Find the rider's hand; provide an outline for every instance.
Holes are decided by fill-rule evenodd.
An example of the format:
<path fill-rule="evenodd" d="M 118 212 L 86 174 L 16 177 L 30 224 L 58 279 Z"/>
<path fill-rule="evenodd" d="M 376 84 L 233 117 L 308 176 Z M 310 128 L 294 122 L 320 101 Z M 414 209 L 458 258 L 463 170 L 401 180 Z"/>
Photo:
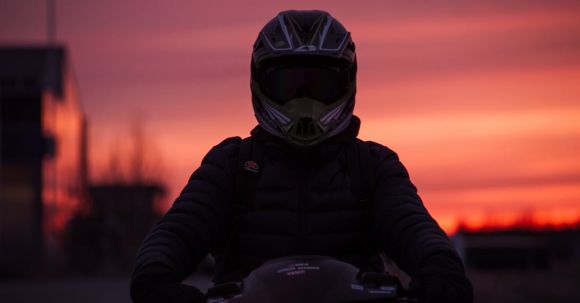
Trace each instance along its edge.
<path fill-rule="evenodd" d="M 132 277 L 130 289 L 130 294 L 131 298 L 134 303 L 193 303 L 203 302 L 203 294 L 197 288 L 177 282 L 178 278 L 163 264 L 153 263 L 144 270 L 141 270 L 139 274 Z"/>
<path fill-rule="evenodd" d="M 436 303 L 440 302 L 449 303 L 469 303 L 473 302 L 473 290 L 471 284 L 464 274 L 463 266 L 457 259 L 444 255 L 439 255 L 428 258 L 420 270 L 416 278 L 422 290 L 422 302 Z"/>

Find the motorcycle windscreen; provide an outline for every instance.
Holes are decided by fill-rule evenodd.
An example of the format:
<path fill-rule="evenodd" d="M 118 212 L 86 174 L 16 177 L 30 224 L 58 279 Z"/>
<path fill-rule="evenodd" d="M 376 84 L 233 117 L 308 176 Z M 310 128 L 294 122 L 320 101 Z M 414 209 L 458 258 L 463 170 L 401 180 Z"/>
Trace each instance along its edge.
<path fill-rule="evenodd" d="M 266 71 L 262 83 L 262 88 L 267 96 L 277 103 L 282 105 L 290 100 L 303 97 L 315 99 L 326 104 L 330 104 L 339 99 L 345 93 L 347 84 L 339 68 L 323 66 L 285 66 L 273 68 Z"/>

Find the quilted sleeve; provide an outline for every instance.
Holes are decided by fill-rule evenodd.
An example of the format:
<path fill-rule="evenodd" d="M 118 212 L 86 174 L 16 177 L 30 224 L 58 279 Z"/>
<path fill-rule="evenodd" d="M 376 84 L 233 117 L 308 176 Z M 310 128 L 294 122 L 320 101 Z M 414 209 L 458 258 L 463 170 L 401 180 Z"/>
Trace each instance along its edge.
<path fill-rule="evenodd" d="M 378 239 L 380 248 L 402 268 L 411 274 L 415 273 L 426 259 L 433 255 L 440 254 L 446 254 L 454 258 L 458 257 L 448 237 L 428 212 L 418 194 L 416 188 L 410 180 L 408 172 L 399 159 L 396 153 L 386 147 L 374 142 L 369 142 L 371 155 L 376 166 L 376 189 L 373 202 L 374 226 L 374 234 Z"/>
<path fill-rule="evenodd" d="M 234 190 L 235 166 L 241 139 L 237 136 L 226 140 L 212 148 L 202 161 L 201 165 L 191 176 L 187 184 L 170 209 L 149 233 L 143 242 L 138 252 L 131 283 L 131 296 L 135 302 L 146 302 L 148 297 L 159 297 L 160 289 L 176 286 L 194 270 L 202 259 L 215 247 L 223 241 L 231 220 L 232 212 L 231 201 Z"/>

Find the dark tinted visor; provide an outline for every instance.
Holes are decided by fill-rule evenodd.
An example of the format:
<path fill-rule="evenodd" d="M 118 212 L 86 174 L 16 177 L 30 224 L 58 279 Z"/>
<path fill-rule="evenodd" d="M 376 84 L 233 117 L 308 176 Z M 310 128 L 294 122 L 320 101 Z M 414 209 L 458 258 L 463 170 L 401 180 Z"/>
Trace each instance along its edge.
<path fill-rule="evenodd" d="M 264 73 L 264 77 L 262 83 L 262 88 L 267 96 L 277 103 L 283 104 L 292 99 L 300 97 L 309 97 L 320 101 L 326 104 L 330 104 L 335 101 L 343 95 L 346 89 L 347 82 L 340 69 L 335 67 L 321 66 L 283 66 L 269 69 Z"/>

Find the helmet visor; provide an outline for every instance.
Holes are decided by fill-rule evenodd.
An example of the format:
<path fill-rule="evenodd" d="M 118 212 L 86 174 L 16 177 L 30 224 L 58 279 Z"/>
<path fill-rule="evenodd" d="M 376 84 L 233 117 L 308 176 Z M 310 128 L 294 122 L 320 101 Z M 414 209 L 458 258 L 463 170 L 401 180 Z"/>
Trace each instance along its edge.
<path fill-rule="evenodd" d="M 327 104 L 331 104 L 342 96 L 346 90 L 347 82 L 340 68 L 325 66 L 281 66 L 266 70 L 261 86 L 265 94 L 275 102 L 282 105 L 290 100 L 301 97 L 307 97 L 315 99 Z"/>

